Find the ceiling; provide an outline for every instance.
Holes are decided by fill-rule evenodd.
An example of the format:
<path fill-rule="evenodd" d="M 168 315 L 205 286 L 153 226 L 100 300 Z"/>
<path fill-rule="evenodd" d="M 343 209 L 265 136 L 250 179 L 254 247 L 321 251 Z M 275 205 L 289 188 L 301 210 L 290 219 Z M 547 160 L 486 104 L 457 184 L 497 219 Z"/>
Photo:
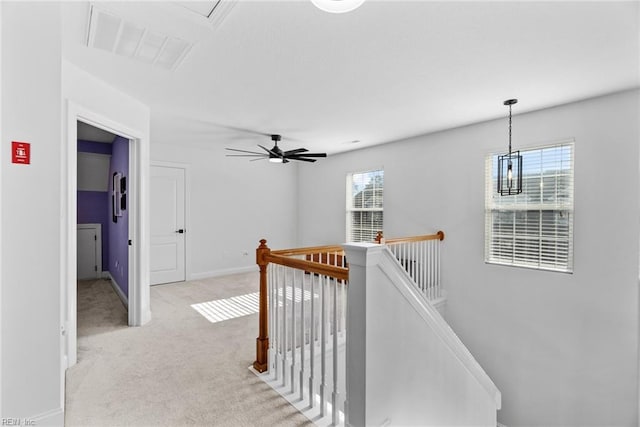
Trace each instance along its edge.
<path fill-rule="evenodd" d="M 87 141 L 107 143 L 112 143 L 117 136 L 107 131 L 79 121 L 77 123 L 77 139 Z"/>
<path fill-rule="evenodd" d="M 504 99 L 519 98 L 513 114 L 525 112 L 640 86 L 639 2 L 553 1 L 549 2 L 527 1 L 491 2 L 368 0 L 357 10 L 344 14 L 328 14 L 317 9 L 309 0 L 269 1 L 222 0 L 226 7 L 214 20 L 194 12 L 204 5 L 193 2 L 97 2 L 94 7 L 144 27 L 190 43 L 191 47 L 176 68 L 172 70 L 87 46 L 89 3 L 65 3 L 63 7 L 63 57 L 150 106 L 152 137 L 170 141 L 187 141 L 239 148 L 268 143 L 270 139 L 240 130 L 283 134 L 283 148 L 303 143 L 309 150 L 336 153 L 505 116 Z"/>

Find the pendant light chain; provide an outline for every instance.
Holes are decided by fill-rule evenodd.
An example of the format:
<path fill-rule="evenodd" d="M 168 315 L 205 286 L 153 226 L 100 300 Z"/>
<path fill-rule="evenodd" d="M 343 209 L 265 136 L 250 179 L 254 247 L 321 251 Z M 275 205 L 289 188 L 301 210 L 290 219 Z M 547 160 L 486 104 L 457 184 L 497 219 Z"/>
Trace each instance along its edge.
<path fill-rule="evenodd" d="M 512 139 L 512 104 L 509 104 L 509 152 L 510 156 L 512 152 L 512 147 L 511 143 Z"/>

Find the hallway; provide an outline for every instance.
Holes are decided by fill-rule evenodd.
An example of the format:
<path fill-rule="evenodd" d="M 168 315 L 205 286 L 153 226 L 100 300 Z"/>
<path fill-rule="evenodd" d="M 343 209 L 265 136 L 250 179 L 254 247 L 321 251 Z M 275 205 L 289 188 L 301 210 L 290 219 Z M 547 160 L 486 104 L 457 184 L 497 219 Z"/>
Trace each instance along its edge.
<path fill-rule="evenodd" d="M 272 425 L 297 426 L 310 425 L 307 419 L 247 369 L 253 361 L 258 322 L 255 314 L 215 323 L 210 322 L 190 305 L 255 292 L 258 288 L 258 273 L 245 274 L 151 287 L 152 320 L 147 326 L 131 328 L 126 326 L 127 312 L 107 280 L 78 282 L 78 364 L 67 370 L 65 426 L 172 426 L 195 425 L 245 426 Z"/>

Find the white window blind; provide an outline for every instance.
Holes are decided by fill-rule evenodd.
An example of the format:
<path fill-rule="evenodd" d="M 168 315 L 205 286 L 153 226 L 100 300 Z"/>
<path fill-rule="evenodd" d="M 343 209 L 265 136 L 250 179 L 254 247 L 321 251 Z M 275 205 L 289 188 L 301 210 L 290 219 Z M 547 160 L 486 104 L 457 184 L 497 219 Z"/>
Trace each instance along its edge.
<path fill-rule="evenodd" d="M 485 262 L 557 271 L 573 272 L 573 246 L 574 142 L 568 142 L 520 152 L 523 157 L 523 191 L 520 195 L 500 196 L 497 192 L 497 155 L 491 155 L 486 158 L 485 223 Z"/>
<path fill-rule="evenodd" d="M 359 173 L 352 173 L 347 176 L 347 199 L 346 203 L 347 209 L 347 235 L 346 237 L 348 242 L 370 242 L 374 240 L 378 231 L 383 231 L 383 198 L 384 176 L 383 170 L 376 170 Z"/>

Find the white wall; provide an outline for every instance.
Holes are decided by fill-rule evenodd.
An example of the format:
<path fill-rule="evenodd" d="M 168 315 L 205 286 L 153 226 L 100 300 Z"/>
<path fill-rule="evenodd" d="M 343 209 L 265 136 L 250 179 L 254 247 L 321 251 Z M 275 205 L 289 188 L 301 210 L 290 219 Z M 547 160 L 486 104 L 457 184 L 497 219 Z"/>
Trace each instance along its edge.
<path fill-rule="evenodd" d="M 296 246 L 296 212 L 297 164 L 275 164 L 264 161 L 250 162 L 245 158 L 226 158 L 224 146 L 229 146 L 228 142 L 211 140 L 199 141 L 186 138 L 178 144 L 174 141 L 166 141 L 161 133 L 155 134 L 152 128 L 151 161 L 183 163 L 188 166 L 188 183 L 187 196 L 190 213 L 186 226 L 187 250 L 187 279 L 194 279 L 255 269 L 255 251 L 261 238 L 267 239 L 269 246 L 274 249 L 282 249 Z"/>
<path fill-rule="evenodd" d="M 111 121 L 119 123 L 128 129 L 149 136 L 150 111 L 147 105 L 88 73 L 66 60 L 62 60 L 63 72 L 63 98 L 77 104 Z"/>
<path fill-rule="evenodd" d="M 3 21 L 2 6 L 0 3 L 0 99 L 2 99 L 3 91 L 3 84 L 2 77 L 3 73 L 2 68 L 2 45 Z M 0 183 L 0 242 L 4 241 L 3 240 L 2 226 L 3 227 L 2 215 L 3 209 L 2 186 Z M 0 102 L 0 146 L 4 146 L 2 142 L 4 140 L 3 129 L 3 125 L 2 102 Z M 3 350 L 2 339 L 0 335 L 0 384 L 2 384 L 2 358 Z M 2 329 L 2 308 L 3 304 L 2 289 L 0 285 L 0 332 Z M 0 150 L 0 177 L 4 168 L 3 162 L 5 157 L 1 154 L 3 150 Z M 2 246 L 0 243 L 0 279 L 1 277 L 3 259 L 2 252 Z M 0 415 L 3 415 L 2 404 L 3 400 L 2 397 L 2 388 L 0 385 Z"/>
<path fill-rule="evenodd" d="M 60 224 L 59 219 L 61 191 L 60 177 L 61 137 L 61 79 L 60 46 L 61 33 L 60 6 L 56 3 L 38 3 L 2 2 L 1 85 L 2 121 L 1 148 L 3 152 L 0 183 L 2 198 L 2 268 L 1 275 L 2 297 L 1 306 L 2 418 L 30 418 L 42 425 L 52 423 L 61 425 L 63 421 L 61 383 L 60 289 L 58 281 L 60 269 Z M 10 164 L 11 140 L 31 142 L 31 165 Z"/>
<path fill-rule="evenodd" d="M 504 404 L 497 418 L 505 425 L 636 425 L 638 421 L 638 264 L 639 172 L 638 91 L 621 93 L 513 117 L 514 147 L 519 148 L 575 138 L 575 171 L 574 274 L 564 274 L 484 264 L 484 160 L 486 154 L 507 148 L 507 121 L 502 119 L 420 137 L 393 144 L 332 156 L 312 169 L 300 169 L 299 197 L 299 236 L 301 245 L 338 243 L 344 240 L 344 202 L 345 181 L 347 172 L 385 166 L 385 236 L 392 237 L 432 232 L 441 229 L 446 233 L 443 249 L 443 282 L 449 296 L 446 315 L 452 327 L 501 390 Z"/>

